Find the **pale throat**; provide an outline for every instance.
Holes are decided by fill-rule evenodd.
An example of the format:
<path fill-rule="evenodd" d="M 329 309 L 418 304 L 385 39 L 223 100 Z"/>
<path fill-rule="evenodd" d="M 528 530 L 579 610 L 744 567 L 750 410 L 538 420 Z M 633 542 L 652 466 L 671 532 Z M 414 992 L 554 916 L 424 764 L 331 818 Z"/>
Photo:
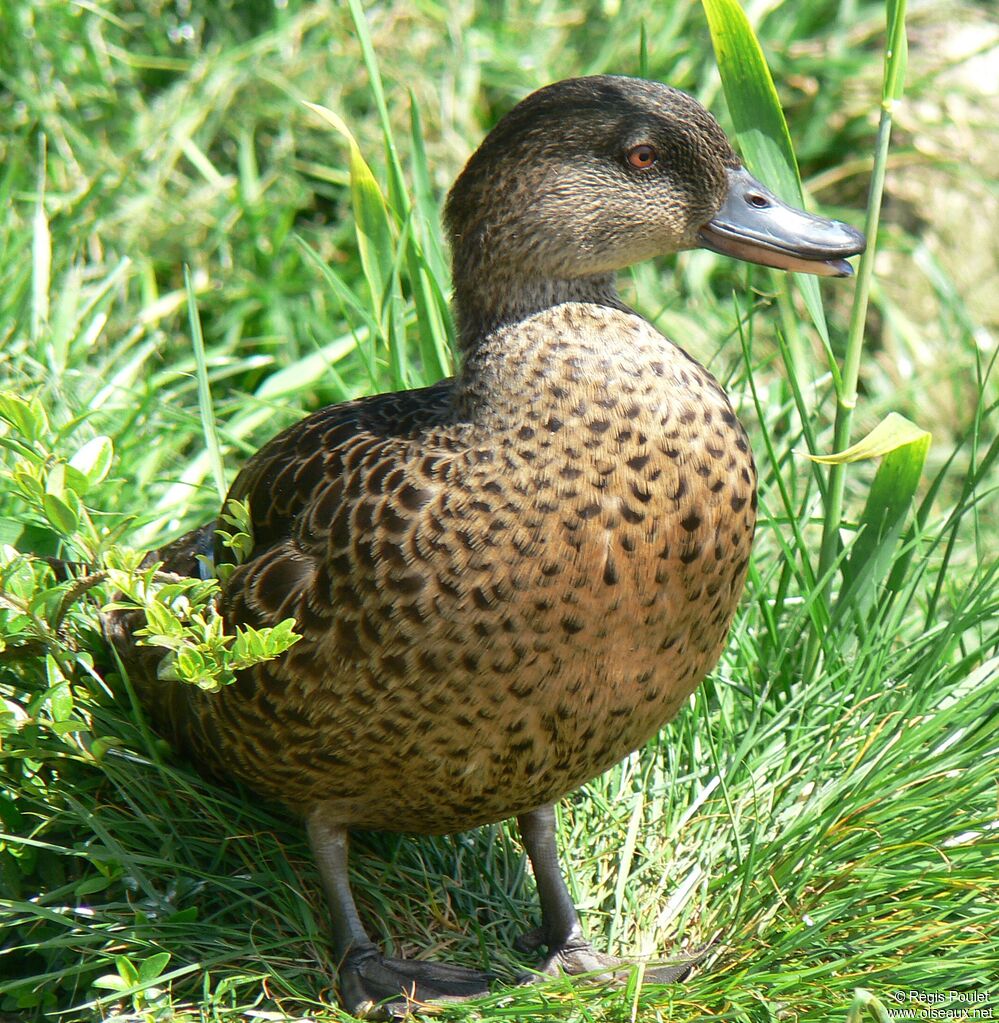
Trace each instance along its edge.
<path fill-rule="evenodd" d="M 481 341 L 498 328 L 516 323 L 546 309 L 568 302 L 591 303 L 626 310 L 618 295 L 613 273 L 577 277 L 541 276 L 537 272 L 518 273 L 506 268 L 494 268 L 484 273 L 480 266 L 478 272 L 459 274 L 456 267 L 453 304 L 458 328 L 460 350 L 466 354 L 475 349 Z"/>

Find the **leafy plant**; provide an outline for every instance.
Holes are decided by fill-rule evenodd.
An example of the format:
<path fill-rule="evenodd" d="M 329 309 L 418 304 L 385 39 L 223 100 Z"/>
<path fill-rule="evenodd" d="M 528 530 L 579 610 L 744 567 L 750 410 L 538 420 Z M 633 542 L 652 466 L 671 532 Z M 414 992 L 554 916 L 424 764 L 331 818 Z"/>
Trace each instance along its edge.
<path fill-rule="evenodd" d="M 160 648 L 166 653 L 159 665 L 159 678 L 196 685 L 209 692 L 235 681 L 236 672 L 258 663 L 276 658 L 301 638 L 294 631 L 294 619 L 286 619 L 274 626 L 258 629 L 241 625 L 228 632 L 218 608 L 220 585 L 217 579 L 193 579 L 161 572 L 161 562 L 144 566 L 135 552 L 114 551 L 106 554 L 104 575 L 116 595 L 103 611 L 134 609 L 144 613 L 146 623 L 133 629 L 141 645 Z"/>
<path fill-rule="evenodd" d="M 215 532 L 224 547 L 233 552 L 234 563 L 216 564 L 205 556 L 199 554 L 199 561 L 208 571 L 212 571 L 224 583 L 235 568 L 247 560 L 253 549 L 252 522 L 249 506 L 247 502 L 230 499 L 226 503 L 219 517 L 222 523 L 233 528 L 232 532 L 219 526 Z"/>
<path fill-rule="evenodd" d="M 115 956 L 114 961 L 116 972 L 97 977 L 92 983 L 95 988 L 112 991 L 121 996 L 129 996 L 134 1011 L 142 1016 L 143 1023 L 151 1023 L 155 1020 L 172 1018 L 172 1011 L 166 991 L 155 985 L 171 959 L 170 952 L 159 952 L 141 960 L 137 965 L 133 959 L 124 955 Z"/>

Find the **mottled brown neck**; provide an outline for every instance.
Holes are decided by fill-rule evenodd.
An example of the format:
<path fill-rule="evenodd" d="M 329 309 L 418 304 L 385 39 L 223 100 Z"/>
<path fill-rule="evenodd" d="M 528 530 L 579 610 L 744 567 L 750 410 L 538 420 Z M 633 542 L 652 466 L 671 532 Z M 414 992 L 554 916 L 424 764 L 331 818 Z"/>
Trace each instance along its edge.
<path fill-rule="evenodd" d="M 481 340 L 500 327 L 515 323 L 544 310 L 568 302 L 592 303 L 628 311 L 617 295 L 613 274 L 567 279 L 522 276 L 493 266 L 481 265 L 473 272 L 461 272 L 456 259 L 454 302 L 460 349 L 464 356 L 476 348 Z"/>

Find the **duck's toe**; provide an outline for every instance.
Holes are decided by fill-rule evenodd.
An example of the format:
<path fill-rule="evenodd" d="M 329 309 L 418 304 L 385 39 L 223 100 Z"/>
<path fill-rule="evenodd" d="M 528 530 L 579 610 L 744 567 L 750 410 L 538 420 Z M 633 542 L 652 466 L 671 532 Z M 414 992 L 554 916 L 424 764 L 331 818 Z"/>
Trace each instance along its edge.
<path fill-rule="evenodd" d="M 626 965 L 623 960 L 595 950 L 589 942 L 580 939 L 568 942 L 552 949 L 536 971 L 525 972 L 517 979 L 521 983 L 533 983 L 541 981 L 548 977 L 555 977 L 565 974 L 571 975 L 590 974 L 596 979 L 610 980 L 618 969 Z M 543 939 L 536 944 L 530 940 L 536 936 L 532 933 L 524 936 L 518 943 L 520 949 L 526 951 L 543 943 Z"/>
<path fill-rule="evenodd" d="M 448 964 L 431 961 L 398 959 L 385 957 L 373 945 L 352 950 L 340 968 L 339 979 L 342 1001 L 347 1011 L 356 1016 L 368 1019 L 398 1019 L 425 1004 L 468 1000 L 486 994 L 493 978 L 491 974 Z"/>
<path fill-rule="evenodd" d="M 551 950 L 536 972 L 524 973 L 518 979 L 520 983 L 535 983 L 548 977 L 566 974 L 572 976 L 586 974 L 596 980 L 624 982 L 638 962 L 621 958 L 597 951 L 588 941 L 577 939 Z M 673 983 L 684 980 L 695 966 L 704 959 L 704 953 L 692 956 L 677 957 L 667 962 L 646 963 L 643 975 L 643 984 Z M 534 935 L 524 935 L 529 940 Z"/>

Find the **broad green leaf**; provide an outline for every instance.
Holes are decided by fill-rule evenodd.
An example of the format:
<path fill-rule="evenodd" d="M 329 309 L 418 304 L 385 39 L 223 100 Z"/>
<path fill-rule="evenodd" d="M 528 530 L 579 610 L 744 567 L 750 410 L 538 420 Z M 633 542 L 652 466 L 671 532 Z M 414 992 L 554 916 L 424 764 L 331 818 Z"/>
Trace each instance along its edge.
<path fill-rule="evenodd" d="M 87 476 L 69 463 L 61 463 L 59 467 L 63 473 L 63 484 L 65 488 L 78 496 L 83 496 L 88 492 L 91 486 L 91 482 Z"/>
<path fill-rule="evenodd" d="M 48 725 L 53 733 L 59 736 L 64 736 L 85 731 L 87 727 L 86 723 L 78 717 L 71 715 L 67 718 L 58 720 L 54 720 Z"/>
<path fill-rule="evenodd" d="M 66 481 L 66 467 L 64 463 L 56 463 L 48 473 L 45 479 L 45 492 L 60 498 L 65 498 L 67 488 Z"/>
<path fill-rule="evenodd" d="M 96 484 L 106 478 L 111 466 L 113 458 L 113 443 L 109 437 L 101 435 L 94 438 L 84 444 L 70 459 L 69 465 L 84 475 L 91 484 Z"/>
<path fill-rule="evenodd" d="M 0 520 L 0 547 L 5 548 L 9 546 L 17 544 L 24 532 L 26 524 L 10 519 Z"/>
<path fill-rule="evenodd" d="M 96 978 L 91 983 L 94 988 L 103 989 L 114 991 L 126 991 L 132 986 L 129 982 L 118 975 L 112 974 L 106 974 Z"/>
<path fill-rule="evenodd" d="M 48 432 L 48 420 L 43 406 L 36 400 L 27 401 L 9 392 L 2 392 L 0 396 L 0 419 L 5 421 L 28 440 L 37 440 Z"/>
<path fill-rule="evenodd" d="M 828 455 L 807 455 L 811 460 L 825 464 L 843 464 L 883 456 L 903 446 L 912 444 L 925 438 L 927 443 L 930 435 L 908 419 L 896 413 L 889 413 L 867 436 L 843 451 Z"/>
<path fill-rule="evenodd" d="M 66 494 L 66 501 L 50 493 L 43 494 L 42 503 L 45 516 L 54 528 L 65 536 L 70 536 L 75 533 L 79 524 L 79 509 L 78 504 L 74 494 Z"/>
<path fill-rule="evenodd" d="M 187 647 L 178 651 L 174 664 L 175 669 L 179 677 L 186 681 L 197 681 L 210 675 L 204 656 L 197 650 Z"/>
<path fill-rule="evenodd" d="M 72 693 L 67 680 L 58 663 L 51 654 L 47 654 L 45 659 L 46 677 L 48 688 L 48 700 L 51 714 L 54 720 L 61 720 L 66 718 L 71 714 L 74 703 Z"/>
<path fill-rule="evenodd" d="M 128 957 L 121 955 L 115 957 L 115 964 L 119 974 L 122 979 L 127 982 L 130 987 L 138 985 L 139 979 L 139 975 L 134 965 Z"/>
<path fill-rule="evenodd" d="M 150 956 L 141 963 L 139 969 L 139 976 L 140 982 L 147 984 L 159 977 L 169 962 L 171 957 L 170 952 L 160 952 Z"/>
<path fill-rule="evenodd" d="M 278 656 L 297 642 L 302 636 L 293 632 L 295 621 L 289 618 L 281 621 L 277 625 L 258 630 L 246 625 L 237 629 L 236 639 L 232 647 L 232 666 L 237 670 L 265 660 L 269 660 Z"/>
<path fill-rule="evenodd" d="M 36 467 L 26 461 L 22 461 L 13 467 L 10 474 L 10 478 L 19 491 L 33 503 L 42 501 L 45 491 L 44 487 L 36 475 Z"/>
<path fill-rule="evenodd" d="M 858 533 L 849 550 L 843 569 L 843 584 L 834 611 L 834 617 L 850 613 L 865 614 L 892 568 L 899 540 L 920 481 L 932 435 L 894 412 L 862 440 L 837 456 L 843 462 L 878 457 L 882 460 L 874 479 L 860 520 Z"/>
<path fill-rule="evenodd" d="M 736 0 L 702 0 L 707 19 L 727 103 L 742 153 L 748 166 L 762 181 L 786 202 L 801 206 L 803 199 L 799 173 L 789 133 L 774 83 L 760 44 L 744 12 Z M 828 343 L 828 333 L 817 278 L 796 273 L 795 278 L 809 313 L 822 339 Z"/>
<path fill-rule="evenodd" d="M 148 631 L 152 634 L 160 637 L 179 637 L 183 635 L 183 626 L 176 616 L 162 604 L 155 600 L 148 603 L 145 607 Z"/>
<path fill-rule="evenodd" d="M 0 586 L 5 594 L 29 600 L 35 592 L 37 584 L 29 558 L 15 547 L 7 543 L 2 543 L 0 547 Z"/>
<path fill-rule="evenodd" d="M 58 661 L 50 654 L 45 654 L 45 678 L 49 685 L 49 688 L 53 688 L 58 685 L 62 685 L 66 680 Z M 70 709 L 74 708 L 71 700 Z"/>

